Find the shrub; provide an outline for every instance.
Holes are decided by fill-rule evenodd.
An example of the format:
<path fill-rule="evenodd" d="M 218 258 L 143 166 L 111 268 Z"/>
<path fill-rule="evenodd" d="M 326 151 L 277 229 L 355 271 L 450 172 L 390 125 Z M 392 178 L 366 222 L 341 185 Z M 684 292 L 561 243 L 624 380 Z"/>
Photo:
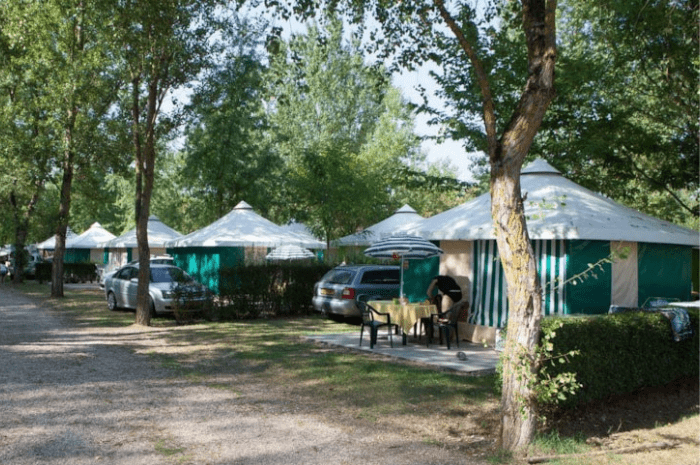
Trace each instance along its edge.
<path fill-rule="evenodd" d="M 556 337 L 552 340 L 555 353 L 566 353 L 573 350 L 580 350 L 580 355 L 569 359 L 568 363 L 560 364 L 549 369 L 551 374 L 570 372 L 576 374 L 576 381 L 582 385 L 576 395 L 566 400 L 562 405 L 571 406 L 580 403 L 603 399 L 612 395 L 630 393 L 640 388 L 663 385 L 686 376 L 699 377 L 699 364 L 698 309 L 689 309 L 689 314 L 692 327 L 696 329 L 691 338 L 678 342 L 674 341 L 669 320 L 659 312 L 633 312 L 591 317 L 569 317 L 547 318 L 543 320 L 543 332 L 562 321 L 562 326 L 556 330 Z"/>
<path fill-rule="evenodd" d="M 64 278 L 65 282 L 93 282 L 97 280 L 97 269 L 95 264 L 91 263 L 64 263 Z"/>
<path fill-rule="evenodd" d="M 312 313 L 311 302 L 314 284 L 332 267 L 322 264 L 294 263 L 274 263 L 272 264 L 253 264 L 224 269 L 220 270 L 219 290 L 220 303 L 216 311 L 216 318 L 221 320 L 246 319 L 266 317 L 305 315 Z"/>
<path fill-rule="evenodd" d="M 639 311 L 608 315 L 590 316 L 548 317 L 542 320 L 541 338 L 545 344 L 551 344 L 550 348 L 556 362 L 546 364 L 546 372 L 541 372 L 539 378 L 540 386 L 547 386 L 545 376 L 550 379 L 560 375 L 565 378 L 570 374 L 575 374 L 575 383 L 580 384 L 574 393 L 558 399 L 558 404 L 563 407 L 573 407 L 579 404 L 597 400 L 602 400 L 614 395 L 630 393 L 644 387 L 660 386 L 688 376 L 697 378 L 700 374 L 700 338 L 698 334 L 699 309 L 688 309 L 691 326 L 695 329 L 691 338 L 678 342 L 674 340 L 669 320 L 658 311 Z M 497 368 L 496 390 L 500 393 L 502 365 L 499 361 Z M 563 363 L 559 363 L 559 354 L 566 354 L 577 351 L 577 355 L 567 357 Z M 555 335 L 544 341 L 546 334 Z"/>
<path fill-rule="evenodd" d="M 95 264 L 91 263 L 64 263 L 64 282 L 93 282 L 97 280 L 97 269 Z M 36 279 L 41 283 L 52 280 L 52 262 L 36 263 L 35 274 Z"/>
<path fill-rule="evenodd" d="M 50 281 L 52 277 L 52 262 L 42 262 L 36 264 L 35 273 L 35 277 L 41 284 L 45 281 Z"/>

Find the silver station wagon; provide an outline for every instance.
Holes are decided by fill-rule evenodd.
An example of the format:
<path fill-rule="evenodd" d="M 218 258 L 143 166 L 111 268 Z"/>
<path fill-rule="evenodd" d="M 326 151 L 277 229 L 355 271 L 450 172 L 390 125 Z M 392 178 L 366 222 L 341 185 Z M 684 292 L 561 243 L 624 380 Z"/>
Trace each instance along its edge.
<path fill-rule="evenodd" d="M 361 312 L 356 303 L 358 299 L 375 300 L 384 300 L 398 297 L 400 290 L 400 266 L 366 265 L 341 265 L 327 272 L 320 281 L 315 284 L 312 302 L 315 310 L 332 318 L 349 317 L 361 317 Z"/>
<path fill-rule="evenodd" d="M 149 303 L 151 316 L 174 311 L 176 304 L 180 309 L 193 311 L 202 309 L 212 298 L 211 292 L 204 286 L 198 283 L 180 268 L 170 265 L 150 264 Z M 104 290 L 109 310 L 115 310 L 121 308 L 135 309 L 138 283 L 138 264 L 124 266 L 106 279 Z"/>

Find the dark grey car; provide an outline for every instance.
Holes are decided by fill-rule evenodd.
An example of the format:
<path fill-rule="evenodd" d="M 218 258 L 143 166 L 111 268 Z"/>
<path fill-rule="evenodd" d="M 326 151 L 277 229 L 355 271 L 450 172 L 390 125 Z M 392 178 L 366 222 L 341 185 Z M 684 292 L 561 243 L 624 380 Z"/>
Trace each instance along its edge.
<path fill-rule="evenodd" d="M 361 313 L 356 303 L 358 299 L 363 298 L 370 300 L 384 300 L 398 297 L 400 290 L 400 268 L 396 266 L 372 265 L 343 265 L 335 268 L 326 273 L 320 281 L 315 284 L 312 302 L 315 310 L 331 317 L 360 317 Z"/>

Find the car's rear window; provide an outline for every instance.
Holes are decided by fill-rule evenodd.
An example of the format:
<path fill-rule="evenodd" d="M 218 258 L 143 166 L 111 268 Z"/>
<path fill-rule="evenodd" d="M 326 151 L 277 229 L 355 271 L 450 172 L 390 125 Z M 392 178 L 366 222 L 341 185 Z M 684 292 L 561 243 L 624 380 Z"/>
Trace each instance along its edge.
<path fill-rule="evenodd" d="M 363 284 L 400 284 L 400 271 L 396 269 L 389 269 L 387 270 L 371 270 L 365 271 L 362 277 L 361 282 Z"/>
<path fill-rule="evenodd" d="M 350 283 L 355 275 L 355 271 L 347 270 L 340 270 L 334 269 L 325 274 L 322 281 L 334 284 L 346 284 Z"/>

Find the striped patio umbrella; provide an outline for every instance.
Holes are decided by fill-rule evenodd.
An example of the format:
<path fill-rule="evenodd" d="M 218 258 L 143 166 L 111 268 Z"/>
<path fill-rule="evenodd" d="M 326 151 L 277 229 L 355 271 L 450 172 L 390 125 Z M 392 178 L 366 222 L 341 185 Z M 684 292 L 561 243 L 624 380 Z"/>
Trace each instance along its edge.
<path fill-rule="evenodd" d="M 272 260 L 289 260 L 312 259 L 316 257 L 314 253 L 307 249 L 296 245 L 283 245 L 268 253 L 265 259 Z"/>
<path fill-rule="evenodd" d="M 405 259 L 423 259 L 433 257 L 442 254 L 442 250 L 431 242 L 419 236 L 402 233 L 385 237 L 374 243 L 364 251 L 365 255 L 376 258 L 401 259 L 401 273 L 400 296 L 404 298 L 403 285 L 403 265 Z"/>

